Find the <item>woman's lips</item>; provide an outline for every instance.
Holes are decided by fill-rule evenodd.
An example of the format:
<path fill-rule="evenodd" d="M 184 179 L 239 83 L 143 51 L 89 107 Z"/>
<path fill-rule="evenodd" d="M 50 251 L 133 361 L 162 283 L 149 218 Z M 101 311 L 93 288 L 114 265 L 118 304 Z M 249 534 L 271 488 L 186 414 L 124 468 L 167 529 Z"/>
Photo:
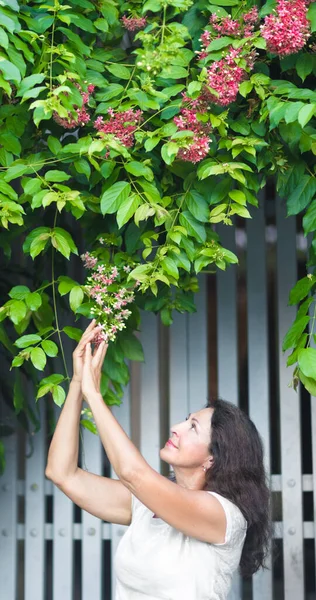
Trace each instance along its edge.
<path fill-rule="evenodd" d="M 170 439 L 166 442 L 166 445 L 169 445 L 175 448 L 176 448 L 176 447 Z"/>

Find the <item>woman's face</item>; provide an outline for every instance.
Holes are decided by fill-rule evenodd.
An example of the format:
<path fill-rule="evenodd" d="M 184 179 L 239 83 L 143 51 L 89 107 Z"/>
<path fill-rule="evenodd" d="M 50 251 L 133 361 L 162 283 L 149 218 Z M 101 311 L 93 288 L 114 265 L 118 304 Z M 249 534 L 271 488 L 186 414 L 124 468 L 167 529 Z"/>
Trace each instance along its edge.
<path fill-rule="evenodd" d="M 195 468 L 200 467 L 207 462 L 207 458 L 210 456 L 209 449 L 211 430 L 211 417 L 213 412 L 213 408 L 205 408 L 191 414 L 185 421 L 171 427 L 170 439 L 160 451 L 160 458 L 174 467 L 180 467 Z"/>

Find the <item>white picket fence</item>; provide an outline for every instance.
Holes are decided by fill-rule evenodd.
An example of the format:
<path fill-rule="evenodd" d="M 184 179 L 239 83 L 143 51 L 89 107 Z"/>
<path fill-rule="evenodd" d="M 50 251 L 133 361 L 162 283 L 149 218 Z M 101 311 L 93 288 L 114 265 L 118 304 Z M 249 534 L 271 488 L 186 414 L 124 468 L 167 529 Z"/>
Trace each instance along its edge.
<path fill-rule="evenodd" d="M 282 339 L 295 314 L 295 308 L 287 306 L 289 290 L 297 278 L 297 239 L 295 219 L 286 219 L 282 202 L 276 202 L 276 216 L 277 243 L 269 248 L 275 248 L 274 297 L 268 296 L 267 235 L 266 219 L 262 209 L 253 212 L 254 217 L 247 225 L 244 237 L 246 262 L 244 272 L 247 284 L 247 316 L 244 328 L 247 337 L 249 412 L 264 440 L 266 466 L 271 478 L 271 487 L 277 499 L 282 496 L 282 520 L 275 523 L 275 537 L 281 540 L 280 573 L 275 568 L 257 573 L 248 584 L 235 579 L 229 600 L 309 600 L 315 597 L 315 550 L 312 554 L 312 577 L 309 570 L 307 583 L 304 567 L 304 545 L 307 540 L 315 540 L 315 521 L 303 521 L 303 494 L 316 490 L 316 443 L 309 449 L 314 465 L 313 473 L 302 473 L 302 441 L 308 443 L 301 435 L 301 397 L 287 386 L 291 376 L 281 349 Z M 0 600 L 108 600 L 115 598 L 115 580 L 113 572 L 113 556 L 126 527 L 103 522 L 81 510 L 81 523 L 74 522 L 74 504 L 44 477 L 46 451 L 45 400 L 40 400 L 42 430 L 33 437 L 34 451 L 28 459 L 24 456 L 30 450 L 28 441 L 22 434 L 6 438 L 6 471 L 0 482 Z M 114 409 L 117 418 L 153 468 L 160 471 L 159 448 L 165 443 L 169 426 L 184 419 L 188 413 L 198 410 L 205 404 L 210 386 L 215 389 L 209 377 L 210 367 L 208 356 L 214 355 L 213 329 L 208 324 L 208 303 L 216 303 L 217 359 L 217 395 L 236 403 L 240 402 L 238 340 L 241 334 L 237 308 L 241 265 L 216 274 L 216 296 L 214 292 L 215 275 L 210 275 L 211 285 L 207 287 L 207 275 L 200 278 L 201 287 L 196 299 L 198 313 L 191 315 L 175 315 L 174 323 L 168 331 L 160 325 L 158 318 L 148 313 L 143 314 L 141 334 L 146 360 L 144 364 L 132 366 L 132 380 L 126 390 L 122 406 Z M 98 437 L 84 431 L 85 463 L 90 472 L 104 474 L 105 456 Z M 270 411 L 271 405 L 277 405 L 280 425 L 277 429 L 280 440 L 281 471 L 271 474 L 271 453 L 272 433 Z M 225 227 L 219 231 L 223 245 L 235 251 L 237 230 Z M 273 342 L 277 359 L 277 384 L 272 391 L 269 354 Z M 303 426 L 311 429 L 314 441 L 316 433 L 316 404 L 312 397 L 310 414 Z M 269 310 L 275 314 L 276 329 L 269 330 Z M 52 522 L 47 522 L 47 501 L 53 503 Z M 112 550 L 105 555 L 105 543 L 108 539 Z M 314 493 L 314 514 L 316 510 L 316 493 Z M 79 543 L 79 555 L 74 546 Z"/>

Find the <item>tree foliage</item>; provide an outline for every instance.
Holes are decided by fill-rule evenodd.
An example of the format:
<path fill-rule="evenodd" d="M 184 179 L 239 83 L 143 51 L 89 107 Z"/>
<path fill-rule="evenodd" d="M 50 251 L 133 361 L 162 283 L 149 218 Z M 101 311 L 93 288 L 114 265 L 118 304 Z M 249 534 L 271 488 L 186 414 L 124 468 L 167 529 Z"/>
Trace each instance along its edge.
<path fill-rule="evenodd" d="M 294 53 L 271 54 L 262 24 L 267 15 L 273 15 L 277 5 L 269 0 L 264 4 L 235 0 L 130 0 L 107 0 L 30 1 L 4 0 L 0 7 L 0 220 L 2 227 L 0 243 L 6 262 L 3 292 L 10 296 L 0 309 L 0 340 L 14 368 L 15 378 L 12 394 L 14 409 L 26 424 L 25 414 L 37 425 L 37 419 L 22 393 L 20 369 L 35 383 L 37 399 L 51 392 L 55 404 L 62 405 L 69 376 L 65 359 L 63 373 L 56 374 L 51 359 L 61 355 L 64 359 L 63 339 L 79 340 L 82 331 L 74 324 L 79 315 L 93 316 L 93 303 L 83 282 L 69 277 L 68 261 L 79 265 L 79 253 L 89 251 L 100 264 L 115 267 L 125 274 L 120 284 L 135 289 L 135 299 L 125 328 L 110 346 L 103 370 L 102 391 L 106 403 L 120 403 L 129 376 L 126 359 L 143 360 L 142 350 L 134 333 L 139 327 L 139 308 L 159 313 L 164 324 L 171 325 L 173 311 L 194 311 L 194 294 L 198 288 L 197 273 L 210 269 L 224 269 L 238 258 L 220 243 L 215 223 L 233 224 L 234 215 L 250 219 L 249 207 L 258 206 L 258 193 L 269 177 L 275 178 L 278 194 L 286 200 L 288 216 L 302 214 L 304 233 L 311 236 L 309 260 L 310 273 L 296 284 L 290 295 L 290 303 L 299 307 L 296 319 L 284 340 L 283 350 L 293 349 L 287 364 L 295 365 L 294 386 L 299 379 L 316 396 L 315 350 L 310 347 L 315 319 L 310 310 L 315 306 L 316 212 L 315 156 L 316 152 L 316 95 L 313 84 L 316 71 L 315 37 L 316 23 L 316 4 L 309 4 L 303 47 Z M 258 18 L 243 18 L 258 6 Z M 71 311 L 63 326 L 59 312 Z M 91 429 L 89 417 L 82 423 Z"/>

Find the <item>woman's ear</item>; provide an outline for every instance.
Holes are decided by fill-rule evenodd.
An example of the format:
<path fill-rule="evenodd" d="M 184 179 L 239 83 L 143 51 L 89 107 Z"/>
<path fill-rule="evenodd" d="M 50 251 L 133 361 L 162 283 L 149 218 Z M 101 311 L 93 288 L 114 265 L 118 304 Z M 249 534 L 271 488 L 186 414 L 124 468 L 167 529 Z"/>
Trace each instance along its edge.
<path fill-rule="evenodd" d="M 212 467 L 214 460 L 213 455 L 210 455 L 208 461 L 208 468 Z"/>

